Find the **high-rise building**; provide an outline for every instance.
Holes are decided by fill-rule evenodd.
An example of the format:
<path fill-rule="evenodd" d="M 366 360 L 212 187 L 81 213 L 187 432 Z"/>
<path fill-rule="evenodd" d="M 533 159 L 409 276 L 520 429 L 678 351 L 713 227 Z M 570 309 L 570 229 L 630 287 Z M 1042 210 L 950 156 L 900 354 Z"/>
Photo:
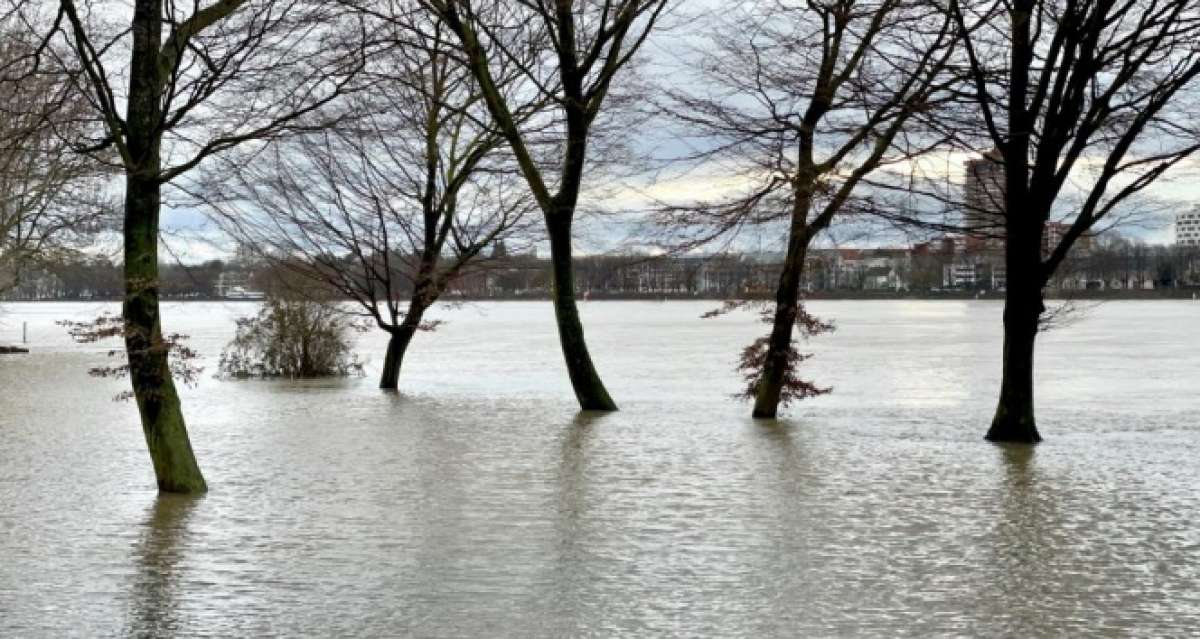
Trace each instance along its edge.
<path fill-rule="evenodd" d="M 1005 193 L 1005 171 L 1002 153 L 998 149 L 994 149 L 978 157 L 969 159 L 964 162 L 965 173 L 964 190 L 964 223 L 971 234 L 988 237 L 997 240 L 1002 237 L 1004 229 Z"/>
<path fill-rule="evenodd" d="M 1175 227 L 1175 237 L 1177 245 L 1188 246 L 1200 246 L 1200 205 L 1190 211 L 1177 213 Z"/>
<path fill-rule="evenodd" d="M 1042 238 L 1042 251 L 1043 257 L 1048 257 L 1059 245 L 1070 230 L 1072 225 L 1067 223 L 1049 221 L 1044 226 Z M 1085 255 L 1091 252 L 1093 245 L 1093 235 L 1089 232 L 1085 232 L 1074 241 L 1070 250 L 1072 255 L 1077 256 Z"/>

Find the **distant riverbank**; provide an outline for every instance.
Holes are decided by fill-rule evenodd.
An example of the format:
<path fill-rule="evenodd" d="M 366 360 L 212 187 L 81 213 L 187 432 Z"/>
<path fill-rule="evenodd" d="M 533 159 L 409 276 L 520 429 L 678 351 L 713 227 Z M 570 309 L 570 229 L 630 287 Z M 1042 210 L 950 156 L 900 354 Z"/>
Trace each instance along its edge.
<path fill-rule="evenodd" d="M 904 291 L 882 290 L 822 290 L 805 293 L 806 299 L 817 300 L 967 300 L 975 299 L 1004 300 L 1004 291 L 937 290 Z M 1046 299 L 1118 300 L 1200 299 L 1200 287 L 1152 289 L 1047 289 Z M 655 301 L 749 299 L 770 299 L 771 293 L 755 292 L 732 297 L 707 293 L 672 292 L 618 293 L 593 291 L 577 295 L 578 301 Z M 442 300 L 447 302 L 512 301 L 550 300 L 548 294 L 538 291 L 527 293 L 514 293 L 491 296 L 457 296 L 450 294 L 443 295 Z M 211 302 L 216 301 L 232 303 L 257 302 L 261 300 L 204 296 L 164 297 L 164 301 L 178 302 L 183 301 Z M 0 301 L 0 305 L 7 302 L 120 302 L 120 298 L 103 298 L 73 299 L 65 298 L 49 300 L 13 299 Z"/>

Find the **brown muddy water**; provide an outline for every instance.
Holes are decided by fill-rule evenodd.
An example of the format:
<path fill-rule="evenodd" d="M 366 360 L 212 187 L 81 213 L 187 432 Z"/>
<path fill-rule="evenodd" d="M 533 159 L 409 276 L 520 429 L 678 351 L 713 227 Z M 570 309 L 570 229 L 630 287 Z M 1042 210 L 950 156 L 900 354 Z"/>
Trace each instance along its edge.
<path fill-rule="evenodd" d="M 396 396 L 377 392 L 373 378 L 311 383 L 212 380 L 217 354 L 250 304 L 180 303 L 166 306 L 166 329 L 190 334 L 210 370 L 183 396 L 193 442 L 212 491 L 203 498 L 158 497 L 133 405 L 111 401 L 123 382 L 88 378 L 85 368 L 105 361 L 108 345 L 74 345 L 53 321 L 94 317 L 101 304 L 6 304 L 0 316 L 0 343 L 19 341 L 22 322 L 28 322 L 32 354 L 0 357 L 0 636 L 428 636 L 432 637 L 695 636 L 975 636 L 1186 635 L 1200 623 L 1200 302 L 1110 302 L 1088 310 L 1075 325 L 1044 335 L 1038 362 L 1038 409 L 1045 443 L 1035 449 L 995 447 L 982 441 L 999 378 L 1000 306 L 994 302 L 814 302 L 813 312 L 837 322 L 839 331 L 810 342 L 810 375 L 835 393 L 793 407 L 778 421 L 754 422 L 746 405 L 730 398 L 740 382 L 731 367 L 740 348 L 766 328 L 749 315 L 699 320 L 708 303 L 592 302 L 582 307 L 596 362 L 622 410 L 610 415 L 578 415 L 559 358 L 548 303 L 475 304 L 438 312 L 448 323 L 436 333 L 418 335 Z M 384 341 L 372 333 L 358 345 L 376 372 Z"/>

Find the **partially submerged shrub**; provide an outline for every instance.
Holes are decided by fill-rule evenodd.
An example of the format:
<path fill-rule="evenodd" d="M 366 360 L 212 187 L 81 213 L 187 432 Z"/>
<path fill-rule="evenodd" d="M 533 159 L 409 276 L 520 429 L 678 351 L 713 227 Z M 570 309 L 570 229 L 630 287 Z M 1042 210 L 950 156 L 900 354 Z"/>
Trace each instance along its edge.
<path fill-rule="evenodd" d="M 222 352 L 219 364 L 220 377 L 237 379 L 256 378 L 308 378 L 358 376 L 363 374 L 363 365 L 351 351 L 351 334 L 363 328 L 333 304 L 303 299 L 290 299 L 269 296 L 256 316 L 237 319 L 237 334 Z"/>

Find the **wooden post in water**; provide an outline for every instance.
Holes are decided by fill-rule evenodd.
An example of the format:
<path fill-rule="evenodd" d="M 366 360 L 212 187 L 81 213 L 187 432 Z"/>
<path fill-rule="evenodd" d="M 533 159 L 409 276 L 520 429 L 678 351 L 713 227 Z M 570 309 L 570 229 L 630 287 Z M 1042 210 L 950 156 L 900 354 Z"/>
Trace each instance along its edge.
<path fill-rule="evenodd" d="M 22 331 L 22 343 L 27 345 L 27 322 L 23 322 Z"/>

